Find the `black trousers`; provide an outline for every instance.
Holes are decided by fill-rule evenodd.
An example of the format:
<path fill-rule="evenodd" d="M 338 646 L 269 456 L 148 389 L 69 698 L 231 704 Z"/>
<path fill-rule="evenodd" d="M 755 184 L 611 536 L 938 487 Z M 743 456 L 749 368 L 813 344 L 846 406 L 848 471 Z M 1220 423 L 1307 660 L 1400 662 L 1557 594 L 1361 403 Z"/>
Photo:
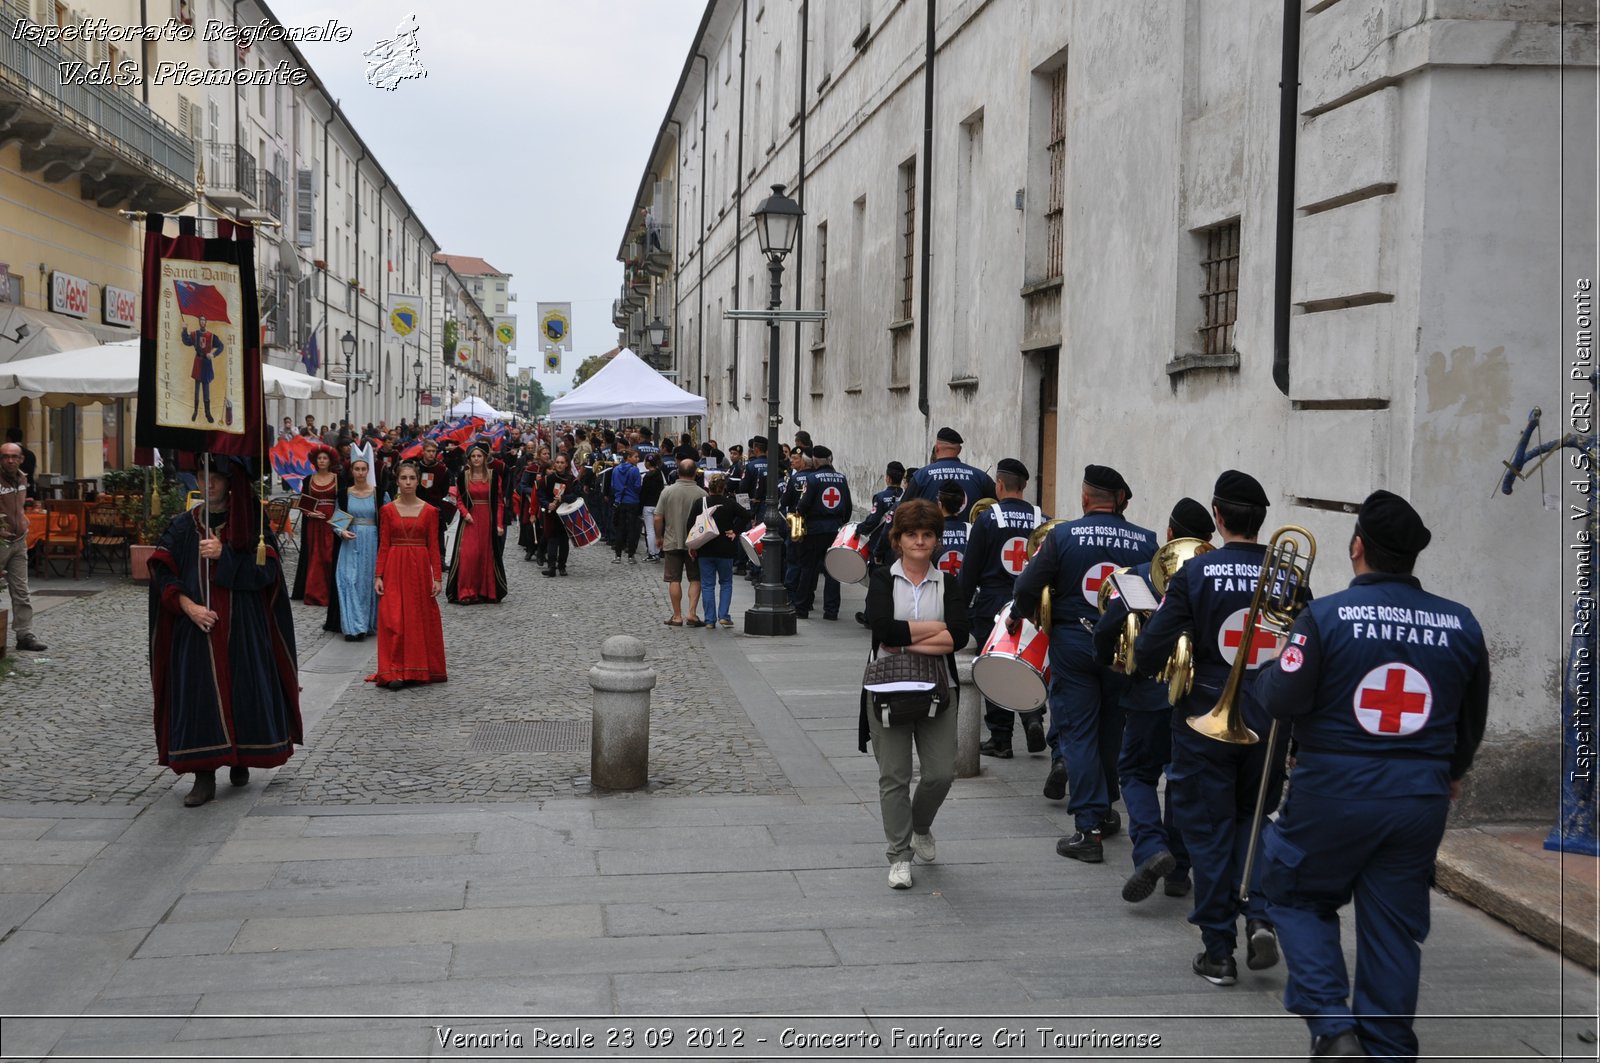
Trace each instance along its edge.
<path fill-rule="evenodd" d="M 546 567 L 553 570 L 558 567 L 565 569 L 569 554 L 570 540 L 564 525 L 557 521 L 548 527 L 550 533 L 545 544 Z"/>
<path fill-rule="evenodd" d="M 642 529 L 642 506 L 636 503 L 616 505 L 614 513 L 615 539 L 614 543 L 616 556 L 620 557 L 625 551 L 631 558 L 636 555 L 638 542 Z"/>

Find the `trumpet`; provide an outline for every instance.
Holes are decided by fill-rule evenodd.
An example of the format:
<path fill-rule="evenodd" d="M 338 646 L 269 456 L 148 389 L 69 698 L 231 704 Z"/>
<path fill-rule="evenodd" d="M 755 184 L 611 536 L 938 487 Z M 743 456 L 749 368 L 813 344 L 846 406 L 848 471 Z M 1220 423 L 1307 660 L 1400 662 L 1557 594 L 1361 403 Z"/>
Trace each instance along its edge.
<path fill-rule="evenodd" d="M 1241 685 L 1251 657 L 1248 649 L 1256 630 L 1262 630 L 1281 640 L 1286 635 L 1296 616 L 1306 603 L 1305 595 L 1316 552 L 1316 542 L 1311 533 L 1302 527 L 1287 525 L 1273 532 L 1262 562 L 1257 587 L 1244 621 L 1243 638 L 1219 701 L 1210 712 L 1187 718 L 1189 726 L 1207 737 L 1233 744 L 1255 744 L 1260 737 L 1243 723 L 1239 702 Z M 1269 745 L 1276 735 L 1276 720 L 1269 735 Z"/>
<path fill-rule="evenodd" d="M 1035 555 L 1045 539 L 1054 527 L 1067 522 L 1065 518 L 1057 518 L 1044 522 L 1031 533 L 1027 541 L 1026 554 L 1029 561 Z M 1039 609 L 1038 624 L 1041 631 L 1048 635 L 1052 620 L 1052 604 L 1050 588 L 1046 587 L 1042 592 Z"/>
<path fill-rule="evenodd" d="M 1163 595 L 1173 576 L 1189 559 L 1215 549 L 1207 541 L 1191 537 L 1172 539 L 1158 551 L 1152 560 L 1151 581 L 1158 597 Z M 1175 705 L 1193 689 L 1193 648 L 1191 636 L 1186 632 L 1179 637 L 1172 653 L 1157 677 L 1157 681 L 1168 685 L 1169 703 Z"/>

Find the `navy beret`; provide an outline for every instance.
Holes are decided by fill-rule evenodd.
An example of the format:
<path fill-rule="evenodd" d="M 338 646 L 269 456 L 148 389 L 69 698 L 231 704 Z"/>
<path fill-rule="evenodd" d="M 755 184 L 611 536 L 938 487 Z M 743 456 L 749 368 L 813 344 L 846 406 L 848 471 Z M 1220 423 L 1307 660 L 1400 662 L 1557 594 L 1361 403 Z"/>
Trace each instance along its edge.
<path fill-rule="evenodd" d="M 1215 524 L 1207 508 L 1192 498 L 1184 497 L 1174 506 L 1168 523 L 1179 536 L 1188 536 L 1209 540 L 1215 532 Z"/>
<path fill-rule="evenodd" d="M 1131 488 L 1119 472 L 1108 466 L 1090 464 L 1085 467 L 1083 481 L 1086 485 L 1107 491 L 1121 491 L 1126 493 L 1126 497 L 1131 500 L 1133 496 Z"/>
<path fill-rule="evenodd" d="M 1418 554 L 1431 543 L 1431 533 L 1413 507 L 1402 497 L 1386 490 L 1380 490 L 1370 494 L 1360 507 L 1357 519 L 1358 531 L 1371 543 L 1391 553 L 1407 556 Z"/>
<path fill-rule="evenodd" d="M 1265 508 L 1270 506 L 1269 500 L 1259 481 L 1252 476 L 1237 470 L 1230 469 L 1221 474 L 1216 481 L 1212 501 Z"/>
<path fill-rule="evenodd" d="M 1004 458 L 997 463 L 997 471 L 1019 477 L 1025 480 L 1029 479 L 1029 472 L 1027 468 L 1020 460 L 1013 458 Z"/>
<path fill-rule="evenodd" d="M 959 446 L 963 445 L 964 441 L 961 435 L 954 429 L 946 426 L 939 429 L 936 435 L 938 441 Z"/>

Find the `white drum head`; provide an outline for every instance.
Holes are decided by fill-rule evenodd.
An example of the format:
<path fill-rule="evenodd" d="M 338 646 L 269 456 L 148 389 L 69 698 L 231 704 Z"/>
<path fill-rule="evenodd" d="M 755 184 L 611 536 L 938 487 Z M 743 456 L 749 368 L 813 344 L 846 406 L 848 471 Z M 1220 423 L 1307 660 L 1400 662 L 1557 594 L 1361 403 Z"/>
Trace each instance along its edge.
<path fill-rule="evenodd" d="M 1047 702 L 1048 690 L 1043 678 L 1027 664 L 1013 657 L 990 654 L 975 659 L 972 668 L 973 683 L 986 699 L 1003 708 L 1020 713 L 1032 711 L 1043 706 Z"/>
<path fill-rule="evenodd" d="M 829 549 L 824 558 L 824 566 L 829 575 L 840 582 L 854 584 L 865 580 L 867 573 L 867 563 L 856 550 L 840 547 Z"/>

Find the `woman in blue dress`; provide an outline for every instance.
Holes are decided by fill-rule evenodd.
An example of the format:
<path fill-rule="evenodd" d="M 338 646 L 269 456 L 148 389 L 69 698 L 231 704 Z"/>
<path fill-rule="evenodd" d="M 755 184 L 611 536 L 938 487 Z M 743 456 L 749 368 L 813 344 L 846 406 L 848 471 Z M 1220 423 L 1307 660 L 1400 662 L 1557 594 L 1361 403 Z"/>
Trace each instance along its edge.
<path fill-rule="evenodd" d="M 334 535 L 334 572 L 336 593 L 331 595 L 324 630 L 342 632 L 346 641 L 360 641 L 377 631 L 377 604 L 374 583 L 379 544 L 378 511 L 389 500 L 387 494 L 381 495 L 368 481 L 368 461 L 357 457 L 349 466 L 350 479 L 341 485 L 337 498 L 338 509 L 350 514 L 353 520 L 350 526 Z"/>

